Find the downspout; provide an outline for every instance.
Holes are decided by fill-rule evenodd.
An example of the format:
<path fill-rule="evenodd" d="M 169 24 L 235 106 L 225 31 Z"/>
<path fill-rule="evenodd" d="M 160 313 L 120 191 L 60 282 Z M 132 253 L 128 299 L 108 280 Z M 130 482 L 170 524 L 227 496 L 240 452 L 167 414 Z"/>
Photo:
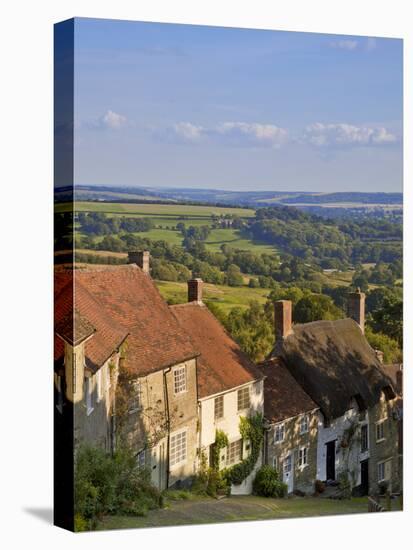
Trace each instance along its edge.
<path fill-rule="evenodd" d="M 166 413 L 167 419 L 166 424 L 167 422 L 167 439 L 166 460 L 166 489 L 170 488 L 169 487 L 170 462 L 170 419 L 169 402 L 167 380 L 167 374 L 173 370 L 169 367 L 163 371 L 164 383 L 164 393 Z"/>

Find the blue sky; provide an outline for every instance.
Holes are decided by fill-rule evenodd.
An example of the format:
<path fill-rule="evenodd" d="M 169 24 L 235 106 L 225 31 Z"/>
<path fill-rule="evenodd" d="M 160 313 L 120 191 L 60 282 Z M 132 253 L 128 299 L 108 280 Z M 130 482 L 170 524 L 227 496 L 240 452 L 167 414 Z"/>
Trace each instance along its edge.
<path fill-rule="evenodd" d="M 247 190 L 381 191 L 402 191 L 402 41 L 397 39 L 240 29 L 88 19 L 75 19 L 75 183 L 80 184 L 209 188 Z"/>

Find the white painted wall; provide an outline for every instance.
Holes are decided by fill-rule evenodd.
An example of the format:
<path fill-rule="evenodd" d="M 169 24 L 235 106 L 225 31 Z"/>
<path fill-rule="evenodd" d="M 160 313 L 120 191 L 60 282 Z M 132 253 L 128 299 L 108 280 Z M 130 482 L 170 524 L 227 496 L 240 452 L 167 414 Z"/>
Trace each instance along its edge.
<path fill-rule="evenodd" d="M 258 381 L 240 386 L 230 391 L 217 394 L 212 397 L 200 400 L 200 416 L 201 422 L 200 431 L 200 443 L 201 449 L 206 449 L 215 442 L 215 434 L 218 429 L 224 431 L 228 436 L 229 442 L 240 439 L 239 424 L 241 416 L 252 416 L 258 412 L 263 413 L 264 400 L 263 393 L 263 380 Z M 255 476 L 256 469 L 260 467 L 262 462 L 261 453 L 255 468 L 255 469 L 241 485 L 233 486 L 231 492 L 233 494 L 250 494 L 252 491 L 252 482 Z M 250 388 L 250 409 L 238 411 L 238 390 L 247 386 Z M 224 414 L 223 418 L 215 420 L 214 413 L 214 408 L 215 398 L 219 395 L 223 395 L 224 399 Z"/>
<path fill-rule="evenodd" d="M 359 422 L 359 412 L 357 406 L 350 409 L 342 416 L 332 420 L 329 427 L 324 427 L 323 415 L 319 412 L 318 427 L 317 456 L 317 479 L 324 481 L 326 480 L 326 443 L 336 439 L 336 454 L 335 467 L 337 480 L 341 470 L 349 468 L 351 475 L 350 481 L 353 487 L 361 483 L 360 461 L 369 457 L 369 451 L 362 453 L 360 451 L 360 445 L 359 430 L 355 438 L 356 439 L 350 449 L 341 447 L 340 443 L 345 430 L 350 426 L 353 421 L 357 421 L 360 430 L 361 425 L 368 422 L 368 414 L 367 410 L 365 421 Z"/>

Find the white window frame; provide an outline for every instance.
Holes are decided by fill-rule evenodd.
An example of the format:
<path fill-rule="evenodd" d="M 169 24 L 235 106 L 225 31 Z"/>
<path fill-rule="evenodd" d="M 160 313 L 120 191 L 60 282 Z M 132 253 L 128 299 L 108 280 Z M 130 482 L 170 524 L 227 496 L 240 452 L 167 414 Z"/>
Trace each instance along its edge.
<path fill-rule="evenodd" d="M 376 443 L 379 443 L 385 441 L 386 437 L 385 438 L 384 425 L 387 420 L 387 417 L 386 417 L 377 422 L 376 422 L 375 426 L 376 434 Z M 378 432 L 379 426 L 382 432 L 382 437 L 378 437 Z"/>
<path fill-rule="evenodd" d="M 304 446 L 299 449 L 298 458 L 298 465 L 301 470 L 307 466 L 308 466 L 308 446 Z"/>
<path fill-rule="evenodd" d="M 226 464 L 227 466 L 231 466 L 237 464 L 242 461 L 243 446 L 243 442 L 242 438 L 238 439 L 230 442 L 227 447 L 226 456 Z M 237 451 L 239 448 L 239 456 L 238 454 L 235 456 L 235 460 L 230 460 L 230 448 L 231 450 L 235 444 L 237 447 Z"/>
<path fill-rule="evenodd" d="M 309 418 L 308 414 L 305 414 L 301 416 L 300 421 L 300 435 L 302 435 L 309 432 Z"/>
<path fill-rule="evenodd" d="M 88 416 L 92 413 L 94 409 L 93 402 L 93 383 L 92 376 L 85 378 L 85 398 L 86 412 Z"/>
<path fill-rule="evenodd" d="M 136 381 L 131 382 L 130 386 L 130 390 L 133 394 L 131 398 L 131 401 L 134 406 L 129 407 L 129 414 L 135 413 L 136 412 L 142 409 L 142 385 L 140 380 L 138 380 Z"/>
<path fill-rule="evenodd" d="M 62 380 L 62 376 L 58 375 L 56 375 L 56 384 L 57 398 L 57 402 L 56 407 L 60 414 L 63 414 L 63 401 Z"/>
<path fill-rule="evenodd" d="M 278 444 L 283 442 L 285 438 L 285 425 L 284 423 L 280 423 L 274 427 L 274 444 Z M 282 437 L 279 436 L 282 435 Z"/>
<path fill-rule="evenodd" d="M 214 398 L 214 419 L 217 420 L 224 418 L 224 412 L 225 408 L 224 404 L 225 398 L 224 400 L 224 395 L 221 395 Z M 217 409 L 222 410 L 222 414 L 218 416 L 217 413 Z M 222 402 L 222 406 L 220 405 L 217 407 L 217 400 L 221 400 L 219 401 Z"/>
<path fill-rule="evenodd" d="M 240 412 L 247 410 L 251 407 L 251 395 L 250 386 L 246 386 L 237 390 L 237 411 Z M 243 406 L 246 400 L 244 396 L 240 399 L 240 395 L 244 395 L 245 394 L 249 395 L 248 396 L 248 404 L 247 406 Z M 241 400 L 241 408 L 240 406 L 240 402 Z"/>
<path fill-rule="evenodd" d="M 185 464 L 187 461 L 188 452 L 187 429 L 185 429 L 173 433 L 170 437 L 170 443 L 169 456 L 170 468 L 174 468 L 181 465 Z M 173 444 L 177 445 L 178 444 L 174 441 L 178 438 L 184 439 L 184 452 L 179 454 L 177 457 L 173 458 L 173 454 L 177 455 L 177 450 L 173 450 Z M 180 442 L 178 446 L 183 446 Z"/>
<path fill-rule="evenodd" d="M 385 481 L 386 481 L 386 477 L 385 462 L 387 461 L 382 461 L 384 462 L 379 462 L 377 465 L 377 479 L 378 483 Z M 383 475 L 381 477 L 381 467 L 383 471 Z"/>
<path fill-rule="evenodd" d="M 360 451 L 361 453 L 365 453 L 369 451 L 370 444 L 369 437 L 369 432 L 368 425 L 367 423 L 363 423 L 360 427 Z M 363 438 L 362 433 L 363 435 L 363 430 L 365 430 L 366 436 L 366 447 L 367 448 L 363 449 Z"/>
<path fill-rule="evenodd" d="M 174 394 L 177 395 L 187 392 L 187 370 L 186 365 L 182 365 L 174 368 L 173 370 L 174 386 Z"/>
<path fill-rule="evenodd" d="M 96 376 L 97 398 L 97 402 L 99 402 L 101 401 L 103 397 L 102 384 L 102 368 L 101 368 L 97 371 Z"/>

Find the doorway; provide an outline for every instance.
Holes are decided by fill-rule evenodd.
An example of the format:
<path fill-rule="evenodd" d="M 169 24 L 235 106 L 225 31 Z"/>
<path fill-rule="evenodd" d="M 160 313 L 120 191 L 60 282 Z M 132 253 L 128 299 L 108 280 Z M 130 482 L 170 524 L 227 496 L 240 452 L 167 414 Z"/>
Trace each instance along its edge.
<path fill-rule="evenodd" d="M 294 489 L 294 477 L 293 464 L 292 453 L 288 453 L 285 457 L 283 461 L 283 481 L 287 486 L 288 493 L 292 493 Z"/>
<path fill-rule="evenodd" d="M 361 461 L 360 465 L 361 469 L 361 481 L 360 486 L 361 496 L 363 496 L 368 495 L 369 481 L 368 459 Z"/>
<path fill-rule="evenodd" d="M 326 448 L 326 481 L 334 481 L 336 478 L 335 466 L 336 444 L 336 440 L 331 441 L 326 443 L 327 450 Z"/>

